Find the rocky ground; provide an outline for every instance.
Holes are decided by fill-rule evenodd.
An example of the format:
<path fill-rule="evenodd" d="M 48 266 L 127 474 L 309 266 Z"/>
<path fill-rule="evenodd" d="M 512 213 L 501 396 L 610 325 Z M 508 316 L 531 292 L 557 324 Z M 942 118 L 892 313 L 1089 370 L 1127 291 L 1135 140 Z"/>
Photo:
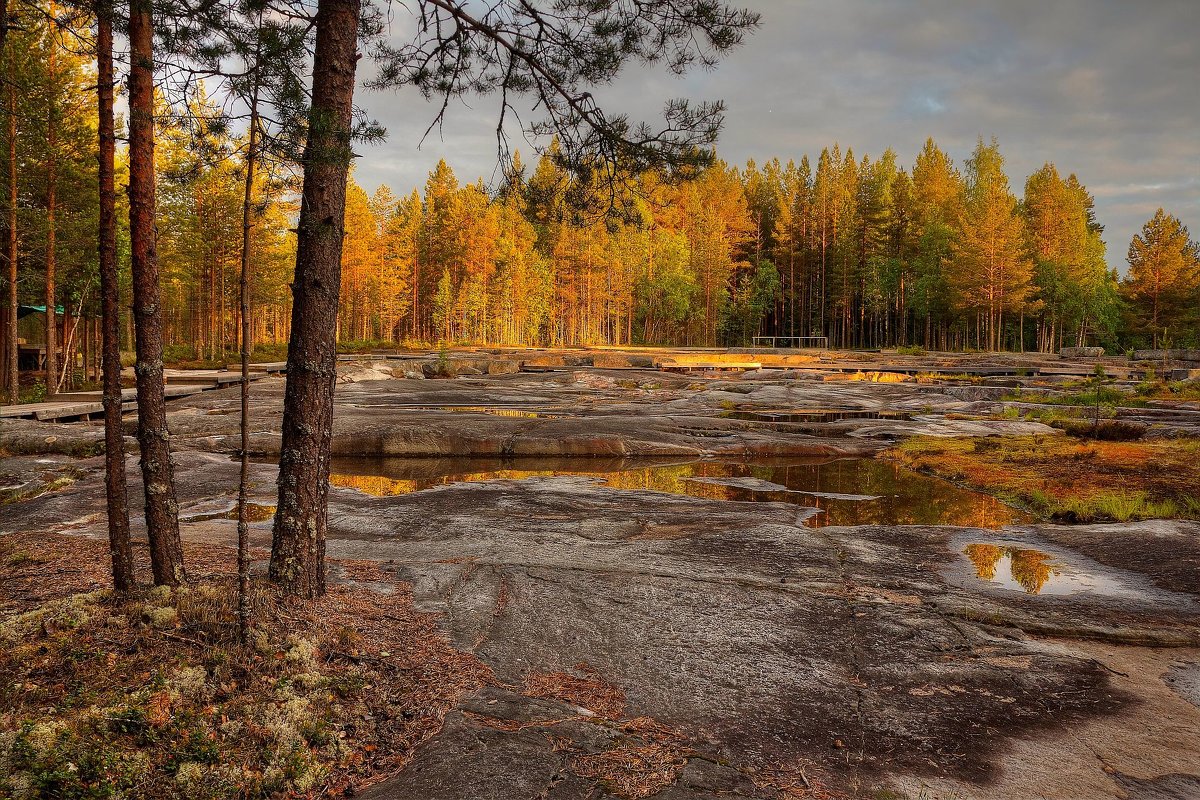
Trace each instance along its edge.
<path fill-rule="evenodd" d="M 499 680 L 463 701 L 400 777 L 367 791 L 370 798 L 831 797 L 954 798 L 1195 798 L 1200 787 L 1200 526 L 1188 520 L 1057 526 L 1014 516 L 997 528 L 968 518 L 947 524 L 817 525 L 822 497 L 752 477 L 705 479 L 736 491 L 719 495 L 616 483 L 580 473 L 629 471 L 639 464 L 870 457 L 907 436 L 1063 435 L 1051 427 L 1004 414 L 1003 388 L 965 381 L 879 383 L 834 373 L 670 374 L 653 369 L 549 364 L 550 372 L 491 374 L 487 365 L 427 370 L 396 359 L 348 363 L 338 390 L 334 450 L 339 457 L 409 458 L 403 479 L 391 477 L 385 492 L 348 480 L 331 489 L 329 556 L 379 562 L 387 581 L 411 583 L 418 608 L 437 612 L 452 643 L 482 660 Z M 96 426 L 5 422 L 0 442 L 8 451 L 1 482 L 22 499 L 0 506 L 0 532 L 35 531 L 104 536 L 103 487 L 99 459 L 78 456 L 98 434 Z M 232 542 L 237 389 L 207 393 L 170 404 L 184 536 L 207 544 Z M 266 511 L 253 528 L 256 544 L 268 544 L 283 381 L 273 378 L 255 383 L 253 499 Z M 487 459 L 488 468 L 462 468 L 466 458 Z M 141 491 L 131 459 L 131 497 Z M 455 474 L 444 486 L 424 479 Z M 444 380 L 416 375 L 457 372 Z"/>

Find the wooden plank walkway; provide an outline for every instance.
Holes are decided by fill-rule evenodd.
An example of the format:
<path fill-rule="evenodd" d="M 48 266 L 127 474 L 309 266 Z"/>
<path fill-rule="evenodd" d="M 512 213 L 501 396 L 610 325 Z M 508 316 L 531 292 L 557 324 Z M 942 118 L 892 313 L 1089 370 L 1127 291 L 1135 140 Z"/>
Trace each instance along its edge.
<path fill-rule="evenodd" d="M 684 373 L 697 371 L 702 372 L 725 371 L 744 371 L 760 369 L 763 365 L 759 362 L 689 362 L 679 363 L 671 361 L 664 361 L 657 364 L 659 370 L 667 372 L 680 372 Z"/>
<path fill-rule="evenodd" d="M 286 373 L 287 361 L 279 362 L 251 363 L 249 366 L 250 373 L 282 374 Z M 231 363 L 226 366 L 226 370 L 236 373 L 240 375 L 241 366 L 240 363 Z"/>
<path fill-rule="evenodd" d="M 61 393 L 52 401 L 0 406 L 0 419 L 34 419 L 40 421 L 86 420 L 103 414 L 102 392 L 98 391 Z M 209 390 L 235 385 L 241 380 L 240 371 L 236 373 L 219 370 L 169 370 L 164 370 L 164 395 L 167 400 L 190 396 Z M 122 389 L 122 413 L 136 410 L 136 388 Z M 272 374 L 272 370 L 252 371 L 249 380 L 256 381 Z"/>

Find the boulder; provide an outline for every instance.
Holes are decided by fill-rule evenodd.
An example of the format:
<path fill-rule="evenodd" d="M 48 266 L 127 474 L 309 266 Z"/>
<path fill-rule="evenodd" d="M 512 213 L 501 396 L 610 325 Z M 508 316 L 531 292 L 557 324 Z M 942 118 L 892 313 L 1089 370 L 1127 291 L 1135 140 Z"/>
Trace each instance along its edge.
<path fill-rule="evenodd" d="M 337 367 L 337 382 L 341 384 L 377 380 L 389 380 L 393 378 L 391 368 L 384 362 L 377 362 L 369 364 L 364 364 L 360 362 L 350 362 Z"/>
<path fill-rule="evenodd" d="M 459 370 L 457 365 L 453 362 L 447 359 L 440 359 L 436 361 L 426 362 L 421 364 L 421 371 L 424 377 L 429 379 L 438 378 L 453 378 L 459 376 Z"/>
<path fill-rule="evenodd" d="M 520 371 L 520 366 L 517 361 L 507 360 L 500 360 L 490 361 L 486 363 L 485 370 L 488 375 L 501 375 L 514 374 Z"/>
<path fill-rule="evenodd" d="M 1104 347 L 1062 347 L 1059 353 L 1060 357 L 1068 359 L 1083 358 L 1095 358 L 1102 357 L 1105 353 Z"/>

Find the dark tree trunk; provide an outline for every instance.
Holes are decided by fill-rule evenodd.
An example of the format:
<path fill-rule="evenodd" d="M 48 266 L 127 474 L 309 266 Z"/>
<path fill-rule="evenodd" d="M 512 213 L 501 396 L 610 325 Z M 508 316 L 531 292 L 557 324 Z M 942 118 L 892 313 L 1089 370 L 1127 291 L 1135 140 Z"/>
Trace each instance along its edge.
<path fill-rule="evenodd" d="M 4 354 L 4 367 L 8 376 L 8 402 L 14 404 L 19 401 L 18 329 L 19 300 L 17 278 L 18 239 L 17 216 L 17 201 L 18 197 L 16 143 L 17 130 L 16 121 L 16 89 L 14 83 L 9 82 L 6 93 L 7 105 L 7 185 L 6 232 L 5 243 L 6 276 L 8 284 L 7 350 Z M 0 15 L 0 54 L 6 54 L 5 46 L 9 27 L 9 11 L 6 1 Z"/>
<path fill-rule="evenodd" d="M 19 401 L 19 355 L 18 332 L 19 299 L 18 286 L 18 234 L 16 214 L 17 201 L 16 134 L 15 90 L 9 89 L 8 135 L 9 141 L 8 166 L 8 181 L 9 187 L 7 233 L 5 245 L 8 288 L 9 292 L 8 335 L 8 352 L 4 355 L 9 376 L 8 399 L 13 405 Z"/>
<path fill-rule="evenodd" d="M 60 344 L 57 327 L 56 307 L 56 231 L 57 159 L 57 122 L 54 111 L 54 100 L 52 99 L 47 115 L 47 160 L 46 164 L 47 190 L 46 200 L 47 226 L 45 295 L 46 343 L 46 397 L 54 397 L 57 393 L 60 363 L 58 349 Z M 50 81 L 54 80 L 56 47 L 53 43 L 49 49 L 47 71 Z"/>
<path fill-rule="evenodd" d="M 325 586 L 324 556 L 327 516 L 329 458 L 336 366 L 336 331 L 344 225 L 345 193 L 350 160 L 351 123 L 360 0 L 319 0 L 316 22 L 316 44 L 308 138 L 305 150 L 302 204 L 298 224 L 298 242 L 280 460 L 278 505 L 274 523 L 270 578 L 291 595 L 308 598 L 323 594 Z"/>
<path fill-rule="evenodd" d="M 96 10 L 98 22 L 97 50 L 99 153 L 99 265 L 102 307 L 102 351 L 103 397 L 105 426 L 106 488 L 109 537 L 114 589 L 121 593 L 129 592 L 136 586 L 129 530 L 124 443 L 121 412 L 122 402 L 121 367 L 119 351 L 119 321 L 120 305 L 117 260 L 114 169 L 115 151 L 113 48 L 111 0 L 99 0 Z"/>
<path fill-rule="evenodd" d="M 156 244 L 155 218 L 153 37 L 150 0 L 132 0 L 129 21 L 130 61 L 129 88 L 129 184 L 131 261 L 135 330 L 138 430 L 146 508 L 145 515 L 155 584 L 175 585 L 185 580 L 163 387 L 162 334 L 162 314 Z"/>
<path fill-rule="evenodd" d="M 243 642 L 249 641 L 250 615 L 250 572 L 248 516 L 248 484 L 250 432 L 249 405 L 249 370 L 251 347 L 250 331 L 251 325 L 249 286 L 250 256 L 253 226 L 252 205 L 258 142 L 259 124 L 258 110 L 261 49 L 260 44 L 256 49 L 254 66 L 255 76 L 250 106 L 249 137 L 245 162 L 246 168 L 242 214 L 242 232 L 239 291 L 241 331 L 240 451 L 240 469 L 237 513 L 238 549 L 238 607 L 239 631 Z"/>

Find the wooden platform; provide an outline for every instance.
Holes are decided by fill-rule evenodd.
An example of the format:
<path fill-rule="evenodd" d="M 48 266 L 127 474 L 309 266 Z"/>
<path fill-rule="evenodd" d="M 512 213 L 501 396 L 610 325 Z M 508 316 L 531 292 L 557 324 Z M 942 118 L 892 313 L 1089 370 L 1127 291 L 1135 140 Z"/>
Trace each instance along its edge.
<path fill-rule="evenodd" d="M 175 384 L 195 384 L 215 388 L 235 384 L 241 381 L 240 369 L 237 373 L 225 370 L 177 370 L 165 369 L 164 374 L 164 380 L 168 385 Z M 250 377 L 252 381 L 264 376 L 252 373 Z"/>
<path fill-rule="evenodd" d="M 282 374 L 286 373 L 287 361 L 279 362 L 253 363 L 249 364 L 249 372 L 253 375 L 254 373 L 277 374 Z M 240 375 L 241 367 L 240 363 L 231 363 L 226 366 L 226 370 Z"/>
<path fill-rule="evenodd" d="M 0 419 L 34 419 L 38 421 L 63 421 L 86 420 L 103 415 L 102 392 L 98 391 L 68 392 L 57 395 L 53 401 L 0 406 Z M 206 391 L 238 384 L 241 378 L 240 372 L 234 373 L 221 370 L 164 370 L 164 397 L 169 400 L 190 396 Z M 122 413 L 135 411 L 137 407 L 136 388 L 122 389 Z M 267 371 L 251 372 L 250 381 L 258 380 L 268 375 Z"/>
<path fill-rule="evenodd" d="M 681 363 L 665 361 L 656 365 L 659 370 L 669 372 L 687 372 L 740 371 L 757 370 L 764 366 L 759 362 L 689 362 Z"/>

